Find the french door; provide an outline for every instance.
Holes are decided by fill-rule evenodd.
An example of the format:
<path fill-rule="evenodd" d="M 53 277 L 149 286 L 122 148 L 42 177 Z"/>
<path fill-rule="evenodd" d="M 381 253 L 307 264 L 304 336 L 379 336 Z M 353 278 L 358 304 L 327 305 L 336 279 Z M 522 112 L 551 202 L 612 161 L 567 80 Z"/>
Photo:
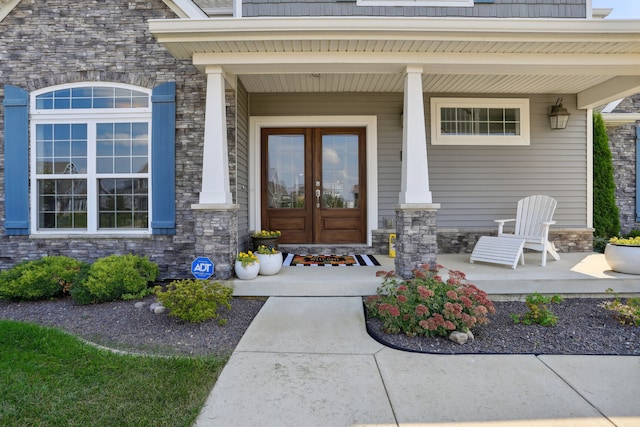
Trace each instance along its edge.
<path fill-rule="evenodd" d="M 365 128 L 263 128 L 261 135 L 261 214 L 262 228 L 282 231 L 281 243 L 366 243 L 366 183 Z"/>

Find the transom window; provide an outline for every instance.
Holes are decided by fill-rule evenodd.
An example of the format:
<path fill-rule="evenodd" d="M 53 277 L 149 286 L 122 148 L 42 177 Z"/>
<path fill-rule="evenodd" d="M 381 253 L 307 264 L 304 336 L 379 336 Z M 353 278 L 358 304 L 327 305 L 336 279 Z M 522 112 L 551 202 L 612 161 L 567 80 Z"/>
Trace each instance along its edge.
<path fill-rule="evenodd" d="M 32 168 L 32 229 L 38 232 L 54 232 L 61 231 L 78 233 L 148 232 L 150 221 L 150 193 L 149 189 L 151 108 L 149 92 L 120 85 L 94 85 L 72 85 L 32 94 Z"/>
<path fill-rule="evenodd" d="M 36 110 L 88 109 L 135 108 L 145 108 L 149 106 L 149 94 L 139 91 L 125 88 L 97 86 L 66 88 L 52 91 L 36 96 Z"/>
<path fill-rule="evenodd" d="M 431 98 L 432 145 L 529 145 L 529 104 L 528 99 L 467 99 L 445 98 Z"/>

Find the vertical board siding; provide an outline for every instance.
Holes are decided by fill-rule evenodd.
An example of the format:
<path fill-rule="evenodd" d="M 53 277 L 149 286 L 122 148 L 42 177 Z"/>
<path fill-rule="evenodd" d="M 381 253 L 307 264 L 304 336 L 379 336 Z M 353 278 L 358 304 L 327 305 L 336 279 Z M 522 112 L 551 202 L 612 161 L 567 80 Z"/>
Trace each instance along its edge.
<path fill-rule="evenodd" d="M 442 204 L 437 219 L 439 228 L 495 228 L 494 219 L 514 217 L 516 201 L 528 195 L 545 194 L 558 199 L 558 206 L 555 216 L 557 227 L 586 227 L 586 160 L 586 117 L 584 112 L 575 110 L 575 96 L 564 96 L 564 105 L 572 113 L 567 129 L 554 132 L 550 129 L 547 116 L 548 107 L 556 102 L 557 95 L 534 95 L 530 98 L 531 130 L 531 146 L 433 146 L 428 143 L 430 183 L 434 203 Z M 383 228 L 384 218 L 394 217 L 400 189 L 402 135 L 401 116 L 403 95 L 394 93 L 313 94 L 251 94 L 250 110 L 252 116 L 340 115 L 376 115 L 378 119 L 378 172 L 379 228 Z M 425 113 L 428 124 L 430 97 L 425 95 Z M 430 126 L 426 124 L 428 139 Z"/>

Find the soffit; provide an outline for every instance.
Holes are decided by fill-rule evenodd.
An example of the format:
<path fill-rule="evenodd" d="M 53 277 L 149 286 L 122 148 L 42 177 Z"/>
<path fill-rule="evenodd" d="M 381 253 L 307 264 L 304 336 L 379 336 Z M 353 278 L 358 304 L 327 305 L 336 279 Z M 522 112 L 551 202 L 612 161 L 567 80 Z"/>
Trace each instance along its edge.
<path fill-rule="evenodd" d="M 576 93 L 619 76 L 640 76 L 640 26 L 637 21 L 543 20 L 368 18 L 331 18 L 275 19 L 249 18 L 243 19 L 176 20 L 150 21 L 151 33 L 178 59 L 190 60 L 203 71 L 209 66 L 220 66 L 228 73 L 238 75 L 250 92 L 264 92 L 403 91 L 404 70 L 407 65 L 424 66 L 424 88 L 431 92 L 485 93 Z"/>
<path fill-rule="evenodd" d="M 424 74 L 423 79 L 423 86 L 426 93 L 506 93 L 521 94 L 544 93 L 577 93 L 585 89 L 609 80 L 610 76 L 578 76 L 518 75 L 513 76 L 472 74 L 460 75 Z M 302 74 L 254 74 L 238 75 L 249 92 L 271 93 L 286 92 L 402 92 L 404 88 L 404 73 L 388 74 L 340 74 L 304 73 Z"/>

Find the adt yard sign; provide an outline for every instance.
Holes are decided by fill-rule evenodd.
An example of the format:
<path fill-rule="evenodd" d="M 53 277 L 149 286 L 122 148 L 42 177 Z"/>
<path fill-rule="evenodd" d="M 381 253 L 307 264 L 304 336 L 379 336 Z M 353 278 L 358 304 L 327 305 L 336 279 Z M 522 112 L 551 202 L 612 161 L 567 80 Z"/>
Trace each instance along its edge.
<path fill-rule="evenodd" d="M 212 276 L 214 272 L 214 264 L 209 258 L 205 257 L 198 257 L 192 262 L 191 269 L 192 274 L 198 279 L 202 279 L 206 280 Z"/>

